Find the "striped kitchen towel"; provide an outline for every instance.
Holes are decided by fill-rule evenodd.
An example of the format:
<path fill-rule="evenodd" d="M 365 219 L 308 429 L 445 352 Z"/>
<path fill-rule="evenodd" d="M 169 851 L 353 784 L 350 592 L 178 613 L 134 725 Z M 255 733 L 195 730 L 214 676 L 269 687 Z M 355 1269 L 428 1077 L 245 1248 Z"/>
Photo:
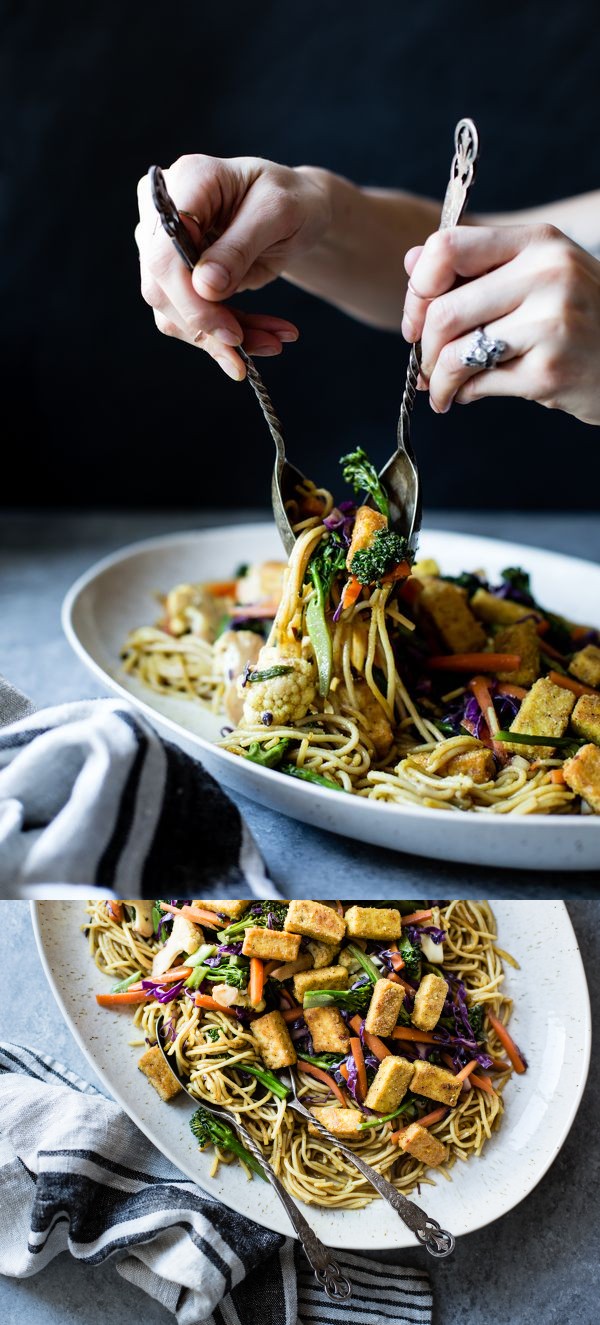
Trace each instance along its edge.
<path fill-rule="evenodd" d="M 335 1251 L 335 1257 L 352 1286 L 352 1297 L 336 1305 L 319 1288 L 298 1244 L 269 1231 L 224 1206 L 187 1179 L 150 1144 L 118 1106 L 48 1055 L 10 1043 L 0 1044 L 0 1273 L 12 1277 L 31 1277 L 65 1249 L 77 1259 L 96 1266 L 113 1257 L 117 1272 L 161 1303 L 183 1325 L 345 1325 L 432 1325 L 432 1296 L 427 1275 L 422 1270 L 379 1263 L 365 1256 Z"/>
<path fill-rule="evenodd" d="M 182 897 L 201 891 L 209 896 L 277 896 L 252 835 L 235 805 L 202 766 L 178 748 L 162 741 L 148 722 L 127 703 L 111 699 L 76 702 L 34 712 L 25 696 L 0 677 L 0 752 L 0 897 L 70 897 L 79 884 L 87 897 L 91 884 L 118 895 L 155 897 L 168 888 Z"/>

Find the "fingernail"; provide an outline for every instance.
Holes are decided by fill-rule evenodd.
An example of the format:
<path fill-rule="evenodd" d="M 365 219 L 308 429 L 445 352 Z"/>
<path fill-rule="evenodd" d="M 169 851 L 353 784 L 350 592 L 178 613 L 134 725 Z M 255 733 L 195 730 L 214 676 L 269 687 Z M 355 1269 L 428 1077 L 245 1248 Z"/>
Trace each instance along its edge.
<path fill-rule="evenodd" d="M 208 285 L 216 291 L 221 292 L 227 288 L 230 282 L 230 273 L 220 264 L 210 261 L 205 263 L 201 262 L 197 264 L 196 271 L 204 283 Z"/>
<path fill-rule="evenodd" d="M 234 381 L 241 381 L 243 377 L 243 371 L 241 367 L 232 363 L 229 359 L 215 355 L 215 361 L 219 363 L 224 372 Z"/>
<path fill-rule="evenodd" d="M 299 334 L 297 331 L 275 331 L 275 334 L 282 343 L 294 342 L 298 340 Z"/>
<path fill-rule="evenodd" d="M 231 347 L 235 347 L 241 344 L 242 338 L 238 332 L 233 331 L 228 328 L 224 327 L 215 329 L 213 332 L 214 337 L 223 343 Z"/>
<path fill-rule="evenodd" d="M 253 352 L 263 357 L 267 357 L 279 355 L 281 352 L 281 348 L 274 347 L 272 344 L 268 344 L 262 346 L 260 345 L 254 348 Z"/>

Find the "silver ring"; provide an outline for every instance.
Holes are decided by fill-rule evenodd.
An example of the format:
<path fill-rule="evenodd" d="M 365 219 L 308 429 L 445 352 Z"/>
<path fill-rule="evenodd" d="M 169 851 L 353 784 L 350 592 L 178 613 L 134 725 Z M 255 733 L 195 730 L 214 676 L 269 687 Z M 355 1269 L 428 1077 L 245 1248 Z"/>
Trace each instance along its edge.
<path fill-rule="evenodd" d="M 483 327 L 479 327 L 475 332 L 468 348 L 461 357 L 461 361 L 464 365 L 475 368 L 488 369 L 494 367 L 507 348 L 506 342 L 489 337 L 485 332 Z"/>

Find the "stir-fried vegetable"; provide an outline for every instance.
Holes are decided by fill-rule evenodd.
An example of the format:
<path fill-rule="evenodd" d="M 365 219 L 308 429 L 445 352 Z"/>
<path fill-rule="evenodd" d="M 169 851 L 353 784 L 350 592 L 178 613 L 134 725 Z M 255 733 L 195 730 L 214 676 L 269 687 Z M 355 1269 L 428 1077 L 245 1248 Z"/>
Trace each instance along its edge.
<path fill-rule="evenodd" d="M 344 790 L 338 783 L 319 774 L 314 770 L 286 763 L 281 766 L 281 771 L 290 776 L 303 780 L 311 782 L 317 785 L 338 791 Z"/>
<path fill-rule="evenodd" d="M 372 983 L 370 982 L 347 990 L 328 989 L 324 990 L 309 990 L 304 995 L 303 1006 L 307 1008 L 329 1006 L 334 1006 L 349 1013 L 366 1013 L 372 994 Z"/>
<path fill-rule="evenodd" d="M 370 545 L 355 552 L 350 567 L 352 575 L 356 577 L 362 585 L 369 585 L 381 580 L 403 562 L 407 563 L 408 547 L 406 540 L 392 530 L 383 528 L 375 531 Z M 409 574 L 410 567 L 406 563 L 406 574 Z"/>
<path fill-rule="evenodd" d="M 263 747 L 258 741 L 251 742 L 244 756 L 246 758 L 265 767 L 274 768 L 280 764 L 291 742 L 289 738 L 284 737 L 268 748 Z"/>
<path fill-rule="evenodd" d="M 204 1107 L 200 1106 L 192 1116 L 189 1124 L 193 1134 L 202 1146 L 211 1144 L 217 1146 L 221 1149 L 232 1152 L 260 1177 L 265 1178 L 263 1169 L 254 1157 L 239 1140 L 231 1128 Z"/>
<path fill-rule="evenodd" d="M 352 452 L 340 458 L 343 480 L 350 485 L 356 493 L 366 492 L 372 497 L 378 509 L 389 519 L 390 510 L 388 497 L 375 468 L 363 448 L 358 447 Z"/>

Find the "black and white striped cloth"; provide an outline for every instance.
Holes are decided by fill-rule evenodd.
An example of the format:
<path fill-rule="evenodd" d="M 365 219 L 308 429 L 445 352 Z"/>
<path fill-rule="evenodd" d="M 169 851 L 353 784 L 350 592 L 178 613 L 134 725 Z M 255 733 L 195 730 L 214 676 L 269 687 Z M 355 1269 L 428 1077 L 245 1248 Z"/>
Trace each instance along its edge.
<path fill-rule="evenodd" d="M 380 1263 L 364 1256 L 335 1251 L 336 1258 L 352 1284 L 352 1299 L 336 1305 L 328 1300 L 318 1286 L 298 1244 L 266 1230 L 225 1207 L 184 1177 L 152 1146 L 117 1105 L 46 1054 L 7 1042 L 0 1045 L 0 1274 L 13 1277 L 31 1277 L 66 1249 L 77 1259 L 94 1266 L 113 1258 L 117 1272 L 161 1303 L 183 1325 L 353 1325 L 432 1325 L 432 1294 L 425 1271 Z"/>
<path fill-rule="evenodd" d="M 153 897 L 168 889 L 181 897 L 200 890 L 207 896 L 277 896 L 253 837 L 235 805 L 202 766 L 178 748 L 161 740 L 149 723 L 127 703 L 111 699 L 64 704 L 35 713 L 26 697 L 0 677 L 0 897 L 74 897 L 78 885 L 88 897 L 91 884 L 117 896 Z"/>

